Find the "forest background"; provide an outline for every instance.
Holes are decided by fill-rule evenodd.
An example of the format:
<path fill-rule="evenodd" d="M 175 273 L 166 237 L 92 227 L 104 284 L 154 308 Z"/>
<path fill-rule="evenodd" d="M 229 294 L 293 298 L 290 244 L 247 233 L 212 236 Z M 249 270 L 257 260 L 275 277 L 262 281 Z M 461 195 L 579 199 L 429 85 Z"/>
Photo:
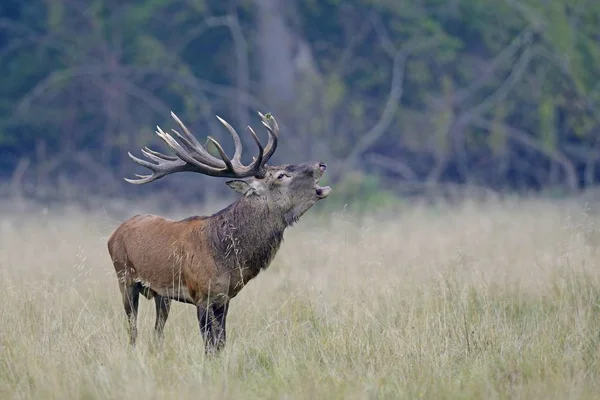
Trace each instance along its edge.
<path fill-rule="evenodd" d="M 124 2 L 109 0 L 5 0 L 0 7 L 0 179 L 10 193 L 46 201 L 94 195 L 135 197 L 177 188 L 178 201 L 208 201 L 229 192 L 220 180 L 184 173 L 134 190 L 121 179 L 142 171 L 127 156 L 128 150 L 138 157 L 141 146 L 166 149 L 154 132 L 156 124 L 167 130 L 176 127 L 169 114 L 173 110 L 202 142 L 212 134 L 231 152 L 232 142 L 214 115 L 222 116 L 241 132 L 248 125 L 261 128 L 256 111 L 273 113 L 282 127 L 280 145 L 272 161 L 281 164 L 323 159 L 330 167 L 328 182 L 337 184 L 335 193 L 340 202 L 378 205 L 402 195 L 457 190 L 571 193 L 593 185 L 600 179 L 600 31 L 600 3 L 582 0 L 420 0 L 293 1 L 273 0 L 153 0 Z M 254 149 L 249 134 L 242 135 L 247 148 Z"/>

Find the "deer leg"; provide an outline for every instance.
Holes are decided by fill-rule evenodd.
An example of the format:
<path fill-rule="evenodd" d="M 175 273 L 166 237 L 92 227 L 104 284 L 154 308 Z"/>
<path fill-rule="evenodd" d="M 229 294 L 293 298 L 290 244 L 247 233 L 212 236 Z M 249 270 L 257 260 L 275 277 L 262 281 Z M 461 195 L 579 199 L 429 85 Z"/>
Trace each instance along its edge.
<path fill-rule="evenodd" d="M 171 303 L 171 299 L 155 294 L 154 299 L 155 299 L 156 311 L 155 336 L 157 340 L 162 341 L 164 334 L 164 328 L 169 312 Z"/>
<path fill-rule="evenodd" d="M 122 288 L 123 299 L 124 307 L 128 320 L 129 325 L 130 345 L 135 346 L 137 335 L 137 318 L 139 299 L 140 289 L 140 285 L 136 283 L 131 284 L 124 284 Z"/>
<path fill-rule="evenodd" d="M 229 302 L 227 302 L 219 306 L 214 309 L 214 320 L 213 331 L 214 339 L 217 351 L 223 349 L 226 343 L 226 320 L 229 306 Z"/>
<path fill-rule="evenodd" d="M 213 309 L 212 305 L 208 306 L 203 304 L 197 306 L 197 312 L 199 324 L 200 331 L 205 344 L 205 350 L 206 354 L 214 353 L 215 347 L 213 329 L 213 322 L 214 318 L 213 313 Z"/>

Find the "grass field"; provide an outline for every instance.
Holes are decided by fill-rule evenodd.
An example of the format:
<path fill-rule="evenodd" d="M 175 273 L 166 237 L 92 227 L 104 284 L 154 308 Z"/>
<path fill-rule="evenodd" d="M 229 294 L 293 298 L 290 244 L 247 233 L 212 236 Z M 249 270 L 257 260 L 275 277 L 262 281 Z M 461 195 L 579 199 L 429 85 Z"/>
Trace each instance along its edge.
<path fill-rule="evenodd" d="M 502 202 L 469 203 L 456 207 L 406 207 L 393 217 L 360 220 L 342 212 L 320 218 L 318 206 L 287 232 L 283 247 L 270 268 L 258 276 L 233 300 L 229 316 L 227 349 L 216 359 L 205 358 L 193 306 L 175 303 L 165 330 L 165 348 L 158 352 L 151 344 L 155 303 L 141 299 L 138 348 L 128 349 L 124 315 L 114 272 L 107 253 L 106 239 L 122 219 L 100 210 L 90 215 L 76 209 L 22 214 L 5 207 L 0 222 L 0 399 L 27 399 L 188 399 L 341 399 L 401 398 L 570 399 L 600 397 L 600 234 L 595 227 L 600 218 L 586 211 L 583 201 L 515 200 Z M 198 212 L 182 209 L 166 215 L 174 218 Z"/>

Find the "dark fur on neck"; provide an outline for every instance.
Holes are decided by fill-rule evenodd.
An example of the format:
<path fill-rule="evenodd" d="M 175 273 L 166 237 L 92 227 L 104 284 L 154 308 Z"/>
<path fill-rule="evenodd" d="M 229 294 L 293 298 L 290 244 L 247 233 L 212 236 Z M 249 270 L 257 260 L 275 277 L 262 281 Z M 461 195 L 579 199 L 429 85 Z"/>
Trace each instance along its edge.
<path fill-rule="evenodd" d="M 248 275 L 255 276 L 262 269 L 267 268 L 278 250 L 283 239 L 283 234 L 287 225 L 284 216 L 279 212 L 269 207 L 268 203 L 259 198 L 249 198 L 243 196 L 226 208 L 215 214 L 210 221 L 207 232 L 214 250 L 214 254 L 220 264 L 231 270 L 241 268 L 250 270 Z"/>

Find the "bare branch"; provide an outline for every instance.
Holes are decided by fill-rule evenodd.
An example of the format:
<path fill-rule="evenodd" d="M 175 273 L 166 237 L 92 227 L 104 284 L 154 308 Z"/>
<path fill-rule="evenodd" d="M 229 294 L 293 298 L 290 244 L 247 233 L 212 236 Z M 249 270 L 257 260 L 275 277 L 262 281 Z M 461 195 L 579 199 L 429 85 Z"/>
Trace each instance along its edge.
<path fill-rule="evenodd" d="M 517 10 L 524 19 L 524 20 L 528 22 L 535 31 L 539 31 L 546 26 L 546 22 L 541 18 L 537 12 L 536 12 L 522 1 L 518 0 L 504 0 L 506 4 Z"/>
<path fill-rule="evenodd" d="M 545 58 L 558 68 L 558 70 L 571 82 L 569 82 L 579 96 L 579 97 L 585 104 L 591 118 L 593 118 L 596 123 L 600 123 L 599 111 L 592 100 L 596 90 L 600 82 L 597 83 L 588 94 L 584 93 L 580 93 L 579 87 L 575 84 L 571 69 L 567 62 L 544 48 L 540 48 L 538 52 L 541 56 Z"/>
<path fill-rule="evenodd" d="M 371 163 L 380 167 L 396 173 L 402 176 L 404 179 L 412 181 L 417 180 L 417 175 L 407 164 L 396 158 L 393 158 L 378 154 L 368 154 L 366 157 L 367 161 L 371 162 Z"/>
<path fill-rule="evenodd" d="M 13 172 L 11 180 L 11 191 L 15 197 L 22 197 L 22 191 L 23 179 L 25 174 L 29 168 L 31 161 L 28 157 L 23 157 L 25 158 L 20 158 L 18 163 Z"/>
<path fill-rule="evenodd" d="M 398 51 L 398 50 L 389 36 L 386 30 L 383 28 L 384 24 L 381 20 L 380 16 L 375 13 L 371 13 L 369 18 L 375 31 L 378 35 L 382 47 L 388 54 L 393 59 Z"/>
<path fill-rule="evenodd" d="M 525 44 L 531 43 L 532 33 L 530 29 L 526 28 L 512 40 L 510 44 L 500 51 L 488 65 L 485 70 L 472 84 L 465 88 L 457 90 L 454 96 L 453 101 L 454 104 L 460 104 L 465 101 L 484 85 L 489 82 L 494 75 L 498 68 L 505 64 L 506 61 L 511 59 L 520 48 Z"/>
<path fill-rule="evenodd" d="M 172 81 L 176 81 L 197 90 L 210 93 L 232 100 L 238 100 L 248 106 L 266 108 L 262 102 L 248 93 L 243 93 L 238 89 L 198 79 L 190 75 L 186 75 L 175 69 L 167 66 L 162 68 L 156 67 L 150 67 L 122 66 L 117 73 L 125 74 L 120 77 L 123 81 L 137 77 L 144 76 L 151 74 L 156 74 Z M 55 86 L 66 80 L 71 79 L 89 76 L 102 76 L 114 72 L 112 69 L 104 65 L 83 65 L 53 72 L 48 76 L 39 82 L 26 94 L 21 99 L 17 104 L 13 116 L 26 114 L 34 101 Z M 159 106 L 155 101 L 154 106 Z"/>
<path fill-rule="evenodd" d="M 170 112 L 170 108 L 159 98 L 150 92 L 129 81 L 125 80 L 120 80 L 120 86 L 124 91 L 128 95 L 141 101 L 145 104 L 151 109 L 155 111 L 160 114 L 166 112 Z"/>
<path fill-rule="evenodd" d="M 350 39 L 349 43 L 344 49 L 340 56 L 337 62 L 337 67 L 333 68 L 338 70 L 343 68 L 347 68 L 348 65 L 353 56 L 353 51 L 356 46 L 360 44 L 365 38 L 369 32 L 369 28 L 371 28 L 373 23 L 369 19 L 365 19 L 356 32 Z M 394 53 L 390 56 L 393 58 Z"/>
<path fill-rule="evenodd" d="M 459 125 L 463 126 L 467 124 L 473 119 L 479 116 L 490 108 L 495 104 L 505 99 L 517 82 L 520 81 L 532 58 L 533 52 L 531 48 L 526 48 L 515 64 L 508 77 L 493 93 L 481 102 L 467 111 L 461 114 L 456 123 Z"/>
<path fill-rule="evenodd" d="M 403 90 L 404 73 L 406 60 L 410 54 L 430 47 L 438 43 L 438 39 L 434 37 L 429 39 L 421 40 L 422 39 L 410 41 L 400 50 L 395 54 L 392 70 L 392 80 L 390 90 L 387 101 L 379 121 L 368 131 L 362 135 L 350 153 L 343 162 L 346 166 L 354 163 L 357 158 L 383 135 L 392 122 L 397 108 L 397 104 L 402 96 Z"/>
<path fill-rule="evenodd" d="M 56 71 L 52 73 L 44 79 L 39 82 L 25 95 L 21 99 L 18 103 L 12 118 L 16 115 L 22 114 L 26 114 L 33 102 L 47 91 L 64 80 L 86 76 L 98 76 L 107 73 L 105 66 L 80 66 Z"/>
<path fill-rule="evenodd" d="M 542 145 L 529 134 L 517 128 L 504 123 L 492 122 L 480 117 L 474 117 L 471 121 L 474 125 L 484 129 L 490 130 L 494 124 L 499 124 L 503 128 L 499 132 L 504 132 L 509 137 L 523 145 L 547 157 L 562 166 L 564 170 L 566 179 L 566 183 L 569 189 L 575 191 L 578 186 L 578 180 L 575 168 L 570 160 L 559 151 L 550 149 Z"/>
<path fill-rule="evenodd" d="M 178 39 L 177 45 L 173 46 L 173 54 L 178 57 L 179 57 L 181 53 L 191 42 L 195 40 L 208 30 L 212 28 L 219 27 L 229 27 L 230 23 L 229 14 L 224 16 L 214 17 L 209 17 L 204 19 L 203 23 L 197 26 L 192 29 L 188 30 L 184 36 Z"/>
<path fill-rule="evenodd" d="M 185 74 L 173 67 L 168 65 L 150 66 L 122 67 L 122 71 L 130 73 L 130 77 L 135 77 L 151 75 L 162 76 L 170 81 L 176 81 L 194 89 L 206 92 L 234 101 L 238 100 L 250 107 L 267 109 L 266 105 L 257 98 L 249 93 L 243 93 L 237 88 L 226 85 L 217 84 L 204 80 L 199 79 L 191 75 Z"/>

